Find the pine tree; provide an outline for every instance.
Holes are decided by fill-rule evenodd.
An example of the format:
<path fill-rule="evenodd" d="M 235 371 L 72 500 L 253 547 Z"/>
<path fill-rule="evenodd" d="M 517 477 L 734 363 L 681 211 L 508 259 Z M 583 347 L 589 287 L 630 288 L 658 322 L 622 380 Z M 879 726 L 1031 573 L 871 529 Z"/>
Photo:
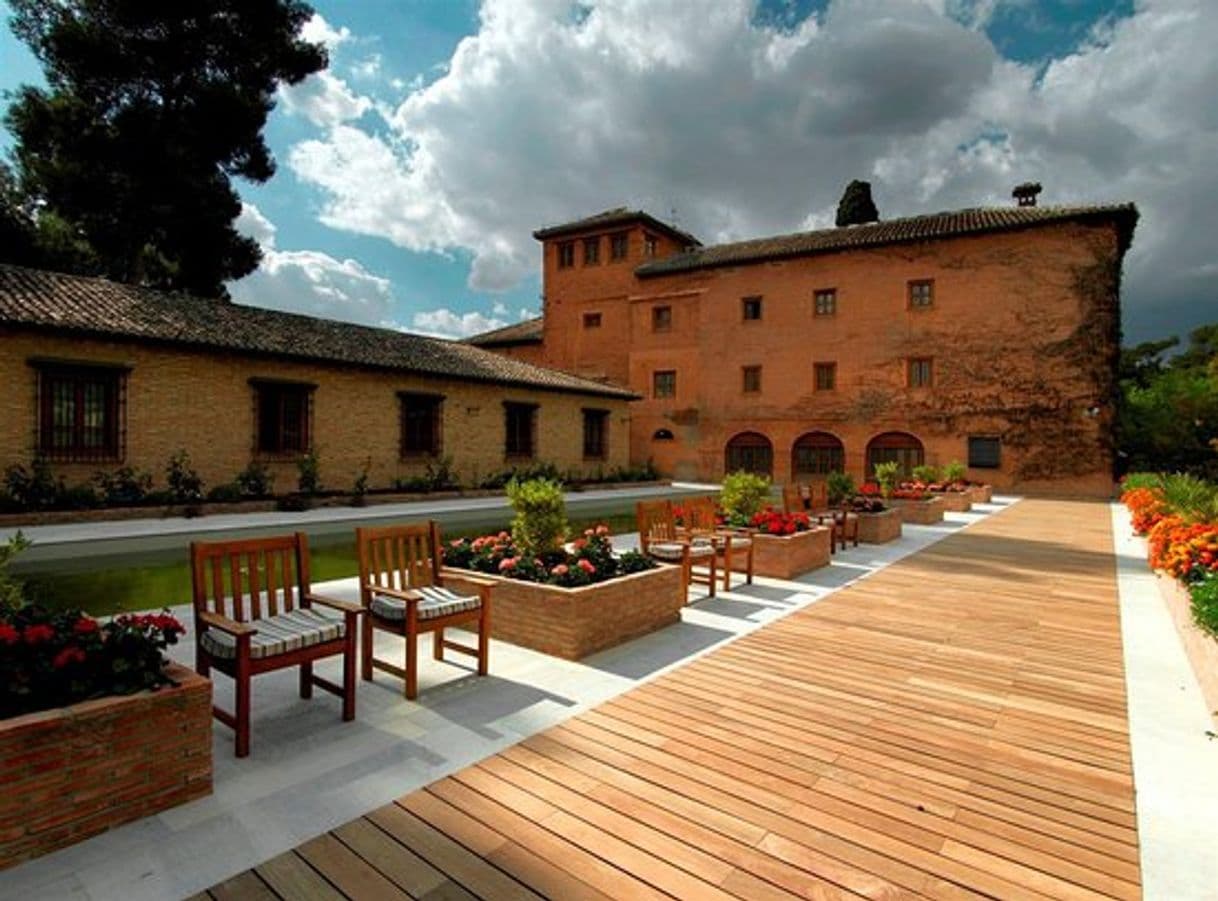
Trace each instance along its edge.
<path fill-rule="evenodd" d="M 879 213 L 872 199 L 870 182 L 854 180 L 846 188 L 838 205 L 835 224 L 839 227 L 878 221 Z"/>

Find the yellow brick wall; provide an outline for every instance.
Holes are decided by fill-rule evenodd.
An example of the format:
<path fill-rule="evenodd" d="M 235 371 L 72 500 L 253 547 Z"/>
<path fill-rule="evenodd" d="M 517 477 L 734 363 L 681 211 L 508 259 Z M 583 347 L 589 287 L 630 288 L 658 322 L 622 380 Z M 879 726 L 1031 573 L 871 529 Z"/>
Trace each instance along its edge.
<path fill-rule="evenodd" d="M 390 487 L 394 479 L 424 474 L 426 460 L 399 460 L 399 391 L 416 391 L 443 394 L 443 450 L 463 483 L 473 482 L 510 465 L 504 456 L 504 400 L 538 404 L 536 459 L 587 475 L 628 463 L 629 422 L 626 402 L 612 398 L 341 367 L 115 341 L 72 338 L 45 333 L 0 330 L 0 467 L 29 462 L 34 453 L 36 372 L 28 360 L 38 357 L 131 366 L 127 382 L 125 463 L 152 473 L 158 486 L 163 486 L 166 462 L 180 448 L 185 449 L 208 487 L 230 481 L 251 461 L 254 444 L 254 401 L 250 378 L 282 379 L 313 383 L 313 443 L 320 456 L 322 483 L 328 489 L 349 490 L 365 460 L 371 458 L 370 488 Z M 583 408 L 610 410 L 607 455 L 603 462 L 583 459 Z M 115 469 L 120 463 L 52 464 L 71 484 L 87 480 L 95 471 Z M 297 469 L 292 461 L 271 463 L 277 493 L 296 489 Z"/>

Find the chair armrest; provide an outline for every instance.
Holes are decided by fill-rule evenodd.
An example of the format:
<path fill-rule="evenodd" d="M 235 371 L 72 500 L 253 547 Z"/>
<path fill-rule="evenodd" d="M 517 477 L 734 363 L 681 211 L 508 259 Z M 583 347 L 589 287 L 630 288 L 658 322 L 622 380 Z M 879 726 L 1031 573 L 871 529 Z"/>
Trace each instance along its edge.
<path fill-rule="evenodd" d="M 441 567 L 440 574 L 441 578 L 448 577 L 459 578 L 462 580 L 481 587 L 494 587 L 496 583 L 492 580 L 480 575 L 474 574 L 467 570 L 450 567 Z"/>
<path fill-rule="evenodd" d="M 345 613 L 360 613 L 364 610 L 361 605 L 351 602 L 343 601 L 314 594 L 306 594 L 305 599 L 310 603 L 314 603 Z"/>
<path fill-rule="evenodd" d="M 373 585 L 369 584 L 364 586 L 369 593 L 375 595 L 380 595 L 395 598 L 403 601 L 416 603 L 422 601 L 423 597 L 418 592 L 411 589 L 400 590 L 390 587 Z"/>
<path fill-rule="evenodd" d="M 214 628 L 236 637 L 258 634 L 257 628 L 245 623 L 238 622 L 232 619 L 210 611 L 203 611 L 196 614 L 197 621 L 209 627 Z"/>

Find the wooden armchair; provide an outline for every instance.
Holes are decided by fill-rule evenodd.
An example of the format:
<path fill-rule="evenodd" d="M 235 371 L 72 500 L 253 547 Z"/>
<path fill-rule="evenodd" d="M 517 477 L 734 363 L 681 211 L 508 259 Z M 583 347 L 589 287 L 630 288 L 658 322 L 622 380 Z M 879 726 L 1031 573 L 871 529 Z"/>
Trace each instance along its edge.
<path fill-rule="evenodd" d="M 213 716 L 236 731 L 236 757 L 249 755 L 251 678 L 265 672 L 299 665 L 299 696 L 308 699 L 315 685 L 342 698 L 342 719 L 349 722 L 355 715 L 355 668 L 359 605 L 314 595 L 310 588 L 308 538 L 303 532 L 292 535 L 249 540 L 191 543 L 191 552 L 197 671 L 207 677 L 213 667 L 231 677 L 235 682 L 236 712 L 213 707 Z M 335 655 L 343 655 L 343 682 L 341 686 L 313 674 L 313 661 Z M 343 614 L 341 619 L 320 614 L 314 607 L 325 607 Z"/>
<path fill-rule="evenodd" d="M 804 491 L 805 487 L 797 484 L 786 484 L 782 490 L 783 506 L 784 512 L 788 514 L 800 512 L 806 512 L 809 508 L 807 502 L 808 498 Z"/>
<path fill-rule="evenodd" d="M 709 540 L 722 564 L 724 590 L 730 590 L 731 573 L 737 569 L 737 564 L 743 559 L 747 585 L 753 583 L 754 565 L 753 540 L 747 535 L 721 527 L 717 521 L 717 506 L 714 498 L 710 496 L 695 497 L 682 505 L 686 513 L 686 521 L 678 531 L 696 541 L 700 539 Z"/>
<path fill-rule="evenodd" d="M 404 679 L 404 696 L 412 701 L 417 698 L 418 637 L 427 631 L 433 634 L 433 656 L 442 661 L 444 649 L 476 657 L 479 677 L 488 674 L 492 582 L 462 571 L 461 580 L 479 585 L 477 595 L 460 595 L 445 587 L 439 528 L 435 521 L 420 524 L 356 529 L 361 599 L 365 613 L 362 650 L 362 679 L 371 681 L 374 667 Z M 373 656 L 373 636 L 376 628 L 405 638 L 405 667 L 400 667 Z M 477 648 L 445 639 L 445 628 L 465 623 L 477 623 Z"/>
<path fill-rule="evenodd" d="M 708 586 L 709 597 L 714 597 L 716 592 L 717 568 L 717 555 L 713 546 L 709 541 L 695 542 L 692 538 L 678 533 L 671 501 L 665 501 L 640 502 L 636 504 L 636 520 L 640 537 L 640 548 L 645 555 L 667 563 L 680 565 L 682 573 L 682 585 L 688 596 L 689 586 L 695 581 Z M 705 577 L 694 571 L 695 563 L 706 566 L 709 572 Z"/>

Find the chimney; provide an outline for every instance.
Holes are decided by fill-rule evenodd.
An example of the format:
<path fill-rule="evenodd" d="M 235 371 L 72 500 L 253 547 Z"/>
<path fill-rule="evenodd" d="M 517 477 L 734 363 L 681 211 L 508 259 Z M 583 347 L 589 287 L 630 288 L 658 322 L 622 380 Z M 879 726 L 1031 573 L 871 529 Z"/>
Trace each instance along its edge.
<path fill-rule="evenodd" d="M 1026 182 L 1018 185 L 1012 190 L 1012 196 L 1016 199 L 1018 207 L 1033 207 L 1037 205 L 1037 196 L 1042 192 L 1042 185 L 1038 182 Z"/>

